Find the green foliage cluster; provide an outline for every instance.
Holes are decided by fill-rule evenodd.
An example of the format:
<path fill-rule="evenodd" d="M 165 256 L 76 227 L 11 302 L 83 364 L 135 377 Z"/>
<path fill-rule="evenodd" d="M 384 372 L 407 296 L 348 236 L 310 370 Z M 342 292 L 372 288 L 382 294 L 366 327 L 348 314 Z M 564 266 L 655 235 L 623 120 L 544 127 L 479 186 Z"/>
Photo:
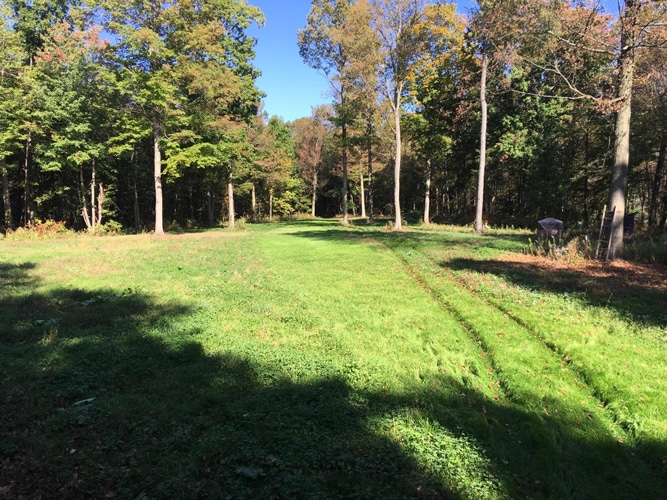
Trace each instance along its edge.
<path fill-rule="evenodd" d="M 2 241 L 0 320 L 0 464 L 0 487 L 11 497 L 168 497 L 485 498 L 662 497 L 666 482 L 666 390 L 664 289 L 636 282 L 621 284 L 609 294 L 610 281 L 574 272 L 547 273 L 506 257 L 525 246 L 525 233 L 500 230 L 480 237 L 469 230 L 418 229 L 402 233 L 382 231 L 382 222 L 346 228 L 334 222 L 304 221 L 250 226 L 243 232 L 212 231 L 154 238 L 149 235 L 108 238 L 83 237 L 43 241 Z"/>
<path fill-rule="evenodd" d="M 592 229 L 608 193 L 613 154 L 614 113 L 621 99 L 612 97 L 617 66 L 614 33 L 623 26 L 594 6 L 531 1 L 501 4 L 479 2 L 468 18 L 458 14 L 454 4 L 422 0 L 315 0 L 299 36 L 299 51 L 305 62 L 326 74 L 332 86 L 333 104 L 313 110 L 313 116 L 291 123 L 263 114 L 249 26 L 265 22 L 260 10 L 241 0 L 176 2 L 101 0 L 82 2 L 3 2 L 0 14 L 0 173 L 2 177 L 3 230 L 34 224 L 35 219 L 65 221 L 69 228 L 104 232 L 110 220 L 127 231 L 161 230 L 163 212 L 168 228 L 233 226 L 236 215 L 254 221 L 305 213 L 322 216 L 393 217 L 396 230 L 404 219 L 468 224 L 475 210 L 480 143 L 480 51 L 489 50 L 487 162 L 486 188 L 483 200 L 484 226 L 530 227 L 547 215 Z M 661 24 L 667 12 L 661 2 L 640 2 L 644 26 L 633 62 L 637 78 L 633 96 L 632 151 L 626 212 L 637 211 L 637 223 L 659 233 L 667 227 L 667 125 L 664 119 L 665 58 L 651 48 L 665 45 Z M 568 43 L 585 35 L 593 45 Z"/>

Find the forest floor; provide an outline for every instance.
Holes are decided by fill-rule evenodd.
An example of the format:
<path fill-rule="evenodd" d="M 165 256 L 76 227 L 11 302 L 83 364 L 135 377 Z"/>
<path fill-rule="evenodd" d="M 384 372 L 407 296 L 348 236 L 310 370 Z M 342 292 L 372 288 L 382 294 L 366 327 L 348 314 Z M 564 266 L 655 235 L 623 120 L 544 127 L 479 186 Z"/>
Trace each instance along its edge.
<path fill-rule="evenodd" d="M 523 254 L 527 234 L 514 231 L 477 235 L 464 228 L 416 229 L 399 233 L 357 221 L 349 228 L 330 220 L 251 225 L 244 231 L 221 230 L 152 236 L 90 237 L 0 242 L 0 498 L 648 498 L 667 498 L 667 273 L 659 266 L 622 262 L 554 261 Z"/>
<path fill-rule="evenodd" d="M 542 271 L 546 274 L 553 273 L 557 275 L 570 274 L 575 282 L 571 284 L 577 287 L 576 282 L 587 282 L 589 278 L 596 278 L 609 281 L 612 288 L 621 288 L 627 285 L 639 285 L 660 291 L 667 292 L 667 267 L 657 264 L 636 263 L 624 260 L 618 260 L 607 263 L 601 261 L 580 259 L 575 261 L 560 260 L 512 252 L 500 255 L 497 260 L 505 262 L 513 262 L 518 265 Z"/>

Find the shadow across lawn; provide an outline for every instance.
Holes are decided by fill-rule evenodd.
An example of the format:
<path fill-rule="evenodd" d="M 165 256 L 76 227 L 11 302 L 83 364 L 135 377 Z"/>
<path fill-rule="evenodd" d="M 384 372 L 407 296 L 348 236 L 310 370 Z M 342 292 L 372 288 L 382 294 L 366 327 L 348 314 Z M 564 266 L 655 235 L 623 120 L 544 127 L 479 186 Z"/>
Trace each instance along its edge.
<path fill-rule="evenodd" d="M 443 267 L 456 271 L 471 271 L 496 275 L 518 286 L 533 290 L 557 294 L 576 294 L 592 306 L 599 307 L 613 308 L 630 319 L 661 327 L 667 327 L 667 294 L 661 279 L 653 275 L 651 267 L 646 265 L 635 265 L 630 272 L 623 268 L 606 268 L 601 266 L 592 272 L 590 268 L 556 269 L 546 268 L 537 263 L 510 261 L 457 258 L 441 263 Z"/>
<path fill-rule="evenodd" d="M 384 230 L 380 228 L 358 228 L 354 226 L 347 228 L 337 225 L 324 226 L 313 223 L 311 227 L 319 227 L 319 230 L 302 230 L 299 222 L 295 224 L 295 230 L 291 235 L 295 237 L 325 241 L 331 241 L 365 243 L 370 239 L 386 244 L 390 247 L 399 246 L 403 248 L 416 248 L 420 245 L 428 243 L 455 244 L 459 246 L 478 249 L 483 248 L 506 250 L 519 249 L 525 242 L 524 236 L 512 234 L 482 235 L 460 232 L 453 232 L 407 231 L 397 232 Z"/>
<path fill-rule="evenodd" d="M 650 265 L 634 264 L 631 269 L 607 267 L 602 266 L 592 273 L 589 268 L 550 268 L 526 261 L 498 260 L 494 258 L 498 251 L 517 251 L 524 247 L 525 236 L 515 234 L 479 235 L 464 233 L 448 233 L 413 231 L 395 232 L 367 229 L 362 231 L 330 226 L 317 230 L 298 230 L 291 234 L 295 237 L 345 243 L 366 243 L 372 239 L 394 249 L 419 249 L 432 245 L 452 246 L 453 255 L 450 259 L 439 263 L 441 267 L 457 271 L 472 271 L 491 274 L 502 277 L 515 285 L 534 290 L 557 294 L 576 294 L 592 306 L 612 308 L 634 320 L 661 327 L 667 327 L 667 293 L 664 285 L 665 272 Z M 457 255 L 473 254 L 485 254 L 482 258 L 462 257 Z"/>
<path fill-rule="evenodd" d="M 288 372 L 294 360 L 271 357 L 270 351 L 241 354 L 232 350 L 211 354 L 197 340 L 197 328 L 183 328 L 183 319 L 195 313 L 181 303 L 159 304 L 150 295 L 134 291 L 63 289 L 38 292 L 28 273 L 35 267 L 3 267 L 2 274 L 20 285 L 0 299 L 0 491 L 8 498 L 460 498 L 475 495 L 545 498 L 658 498 L 665 490 L 665 479 L 646 467 L 629 446 L 620 446 L 591 415 L 589 425 L 598 431 L 595 441 L 587 438 L 575 427 L 519 405 L 507 406 L 446 375 L 417 383 L 400 393 L 370 387 L 360 388 L 337 367 L 323 365 L 320 377 L 296 381 Z"/>

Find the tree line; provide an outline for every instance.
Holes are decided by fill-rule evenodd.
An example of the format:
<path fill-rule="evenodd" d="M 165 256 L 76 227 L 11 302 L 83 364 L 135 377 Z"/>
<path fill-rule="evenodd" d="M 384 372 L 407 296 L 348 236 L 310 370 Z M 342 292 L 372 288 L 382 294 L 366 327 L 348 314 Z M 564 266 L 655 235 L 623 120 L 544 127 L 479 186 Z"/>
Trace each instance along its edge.
<path fill-rule="evenodd" d="M 617 211 L 613 256 L 621 254 L 624 215 L 632 212 L 650 230 L 664 231 L 667 224 L 667 115 L 665 111 L 667 2 L 660 0 L 625 0 L 616 13 L 607 13 L 599 2 L 550 0 L 479 0 L 468 15 L 457 14 L 456 5 L 433 0 L 314 0 L 295 49 L 330 82 L 331 104 L 314 109 L 312 115 L 289 123 L 263 113 L 253 62 L 255 41 L 245 33 L 252 23 L 263 24 L 262 11 L 241 0 L 121 1 L 12 0 L 2 4 L 0 90 L 0 150 L 5 230 L 51 218 L 92 232 L 111 225 L 164 232 L 164 225 L 211 226 L 225 220 L 232 227 L 238 215 L 257 218 L 306 212 L 322 216 L 391 216 L 398 231 L 406 218 L 474 223 L 479 232 L 489 223 L 533 227 L 537 220 L 549 215 L 583 227 L 592 225 L 605 205 Z"/>

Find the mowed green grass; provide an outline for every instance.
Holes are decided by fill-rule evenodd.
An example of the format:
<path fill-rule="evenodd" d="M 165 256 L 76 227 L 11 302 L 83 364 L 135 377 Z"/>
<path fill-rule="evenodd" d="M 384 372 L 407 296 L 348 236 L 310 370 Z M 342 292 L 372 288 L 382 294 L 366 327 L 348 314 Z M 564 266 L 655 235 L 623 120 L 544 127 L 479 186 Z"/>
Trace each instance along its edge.
<path fill-rule="evenodd" d="M 373 226 L 343 227 L 331 220 L 252 226 L 246 231 L 215 231 L 155 238 L 148 236 L 0 242 L 0 494 L 16 498 L 667 498 L 667 297 L 659 291 L 639 286 L 602 299 L 594 279 L 582 290 L 560 277 L 559 286 L 542 272 L 507 263 L 498 256 L 521 249 L 526 236 L 515 232 L 480 236 L 458 230 L 390 233 Z"/>

